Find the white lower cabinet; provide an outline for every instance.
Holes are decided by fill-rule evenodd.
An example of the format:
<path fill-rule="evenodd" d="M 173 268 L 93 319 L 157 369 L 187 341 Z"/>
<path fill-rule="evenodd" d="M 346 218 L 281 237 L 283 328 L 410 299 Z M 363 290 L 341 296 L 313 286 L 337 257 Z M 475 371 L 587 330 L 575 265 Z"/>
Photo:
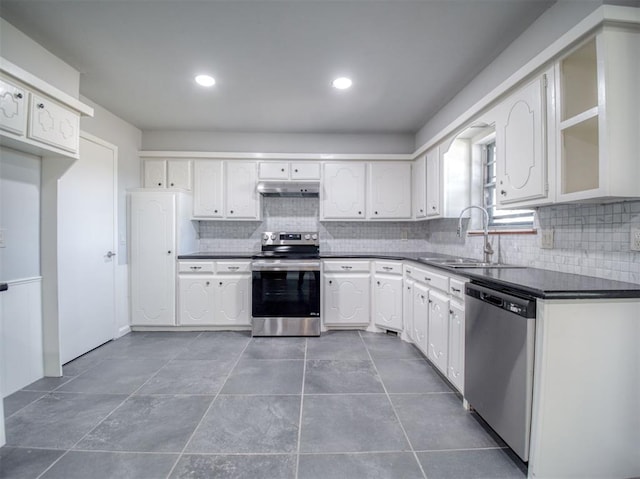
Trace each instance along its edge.
<path fill-rule="evenodd" d="M 452 299 L 450 302 L 449 317 L 449 347 L 447 377 L 452 384 L 462 393 L 464 393 L 464 363 L 465 331 L 465 315 L 464 304 L 456 300 Z"/>
<path fill-rule="evenodd" d="M 383 329 L 387 329 L 397 331 L 402 331 L 403 327 L 403 290 L 402 263 L 381 262 L 375 261 L 375 268 L 373 290 L 373 305 L 374 309 L 373 314 L 375 325 Z"/>
<path fill-rule="evenodd" d="M 428 349 L 427 356 L 432 362 L 443 374 L 447 374 L 448 356 L 449 308 L 449 298 L 435 291 L 431 290 L 429 294 L 428 340 Z"/>
<path fill-rule="evenodd" d="M 415 282 L 413 288 L 413 305 L 412 312 L 413 334 L 414 342 L 423 353 L 426 354 L 428 349 L 428 342 L 427 344 L 428 335 L 429 299 L 429 289 L 424 283 Z"/>
<path fill-rule="evenodd" d="M 403 292 L 402 296 L 403 302 L 403 316 L 404 334 L 408 340 L 415 343 L 415 337 L 413 323 L 413 306 L 415 281 L 412 279 L 405 276 L 403 283 Z"/>
<path fill-rule="evenodd" d="M 250 326 L 250 266 L 248 261 L 220 261 L 216 262 L 206 261 L 181 261 L 179 265 L 179 307 L 178 324 L 185 326 Z"/>
<path fill-rule="evenodd" d="M 323 323 L 328 326 L 367 326 L 370 322 L 370 281 L 369 262 L 343 261 L 324 261 L 323 292 L 324 297 L 323 306 Z"/>

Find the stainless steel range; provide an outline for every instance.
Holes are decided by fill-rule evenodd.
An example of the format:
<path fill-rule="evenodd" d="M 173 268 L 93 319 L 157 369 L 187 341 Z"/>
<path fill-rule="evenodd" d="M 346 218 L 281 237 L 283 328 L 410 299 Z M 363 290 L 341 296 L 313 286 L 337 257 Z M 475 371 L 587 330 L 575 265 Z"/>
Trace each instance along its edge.
<path fill-rule="evenodd" d="M 252 263 L 252 336 L 319 336 L 321 323 L 320 312 L 320 275 L 319 240 L 317 232 L 265 232 L 262 237 L 261 253 L 254 256 Z"/>

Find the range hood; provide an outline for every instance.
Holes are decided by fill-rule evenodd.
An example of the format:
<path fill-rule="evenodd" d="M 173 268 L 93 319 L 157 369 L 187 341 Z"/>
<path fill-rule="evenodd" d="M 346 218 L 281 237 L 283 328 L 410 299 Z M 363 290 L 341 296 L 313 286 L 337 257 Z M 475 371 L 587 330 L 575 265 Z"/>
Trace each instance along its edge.
<path fill-rule="evenodd" d="M 263 181 L 258 183 L 257 190 L 259 194 L 268 197 L 319 197 L 320 186 L 319 182 L 283 181 Z"/>

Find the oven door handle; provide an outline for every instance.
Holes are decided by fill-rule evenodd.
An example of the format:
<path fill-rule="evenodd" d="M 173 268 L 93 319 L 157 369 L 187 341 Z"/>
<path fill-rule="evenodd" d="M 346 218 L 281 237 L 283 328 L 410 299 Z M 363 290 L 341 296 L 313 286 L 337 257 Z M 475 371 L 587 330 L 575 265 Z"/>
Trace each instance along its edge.
<path fill-rule="evenodd" d="M 253 261 L 251 265 L 252 271 L 320 271 L 320 261 L 304 262 L 286 262 L 272 261 L 266 260 L 268 261 Z"/>

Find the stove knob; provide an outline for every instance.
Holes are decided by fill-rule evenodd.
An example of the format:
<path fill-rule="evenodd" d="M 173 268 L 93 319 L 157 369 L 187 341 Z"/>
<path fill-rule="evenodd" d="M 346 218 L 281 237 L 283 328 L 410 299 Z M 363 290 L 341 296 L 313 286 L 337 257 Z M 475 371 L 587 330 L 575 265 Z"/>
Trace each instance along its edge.
<path fill-rule="evenodd" d="M 311 239 L 311 235 L 307 234 L 305 234 L 305 240 L 309 240 Z"/>
<path fill-rule="evenodd" d="M 276 239 L 276 235 L 274 234 L 272 234 L 270 238 L 272 239 L 270 240 L 274 240 Z"/>
<path fill-rule="evenodd" d="M 318 235 L 317 234 L 313 234 L 312 237 L 313 240 L 317 240 L 318 239 Z"/>
<path fill-rule="evenodd" d="M 269 236 L 268 234 L 264 234 L 263 236 L 263 240 L 265 240 L 265 241 L 269 240 Z"/>

